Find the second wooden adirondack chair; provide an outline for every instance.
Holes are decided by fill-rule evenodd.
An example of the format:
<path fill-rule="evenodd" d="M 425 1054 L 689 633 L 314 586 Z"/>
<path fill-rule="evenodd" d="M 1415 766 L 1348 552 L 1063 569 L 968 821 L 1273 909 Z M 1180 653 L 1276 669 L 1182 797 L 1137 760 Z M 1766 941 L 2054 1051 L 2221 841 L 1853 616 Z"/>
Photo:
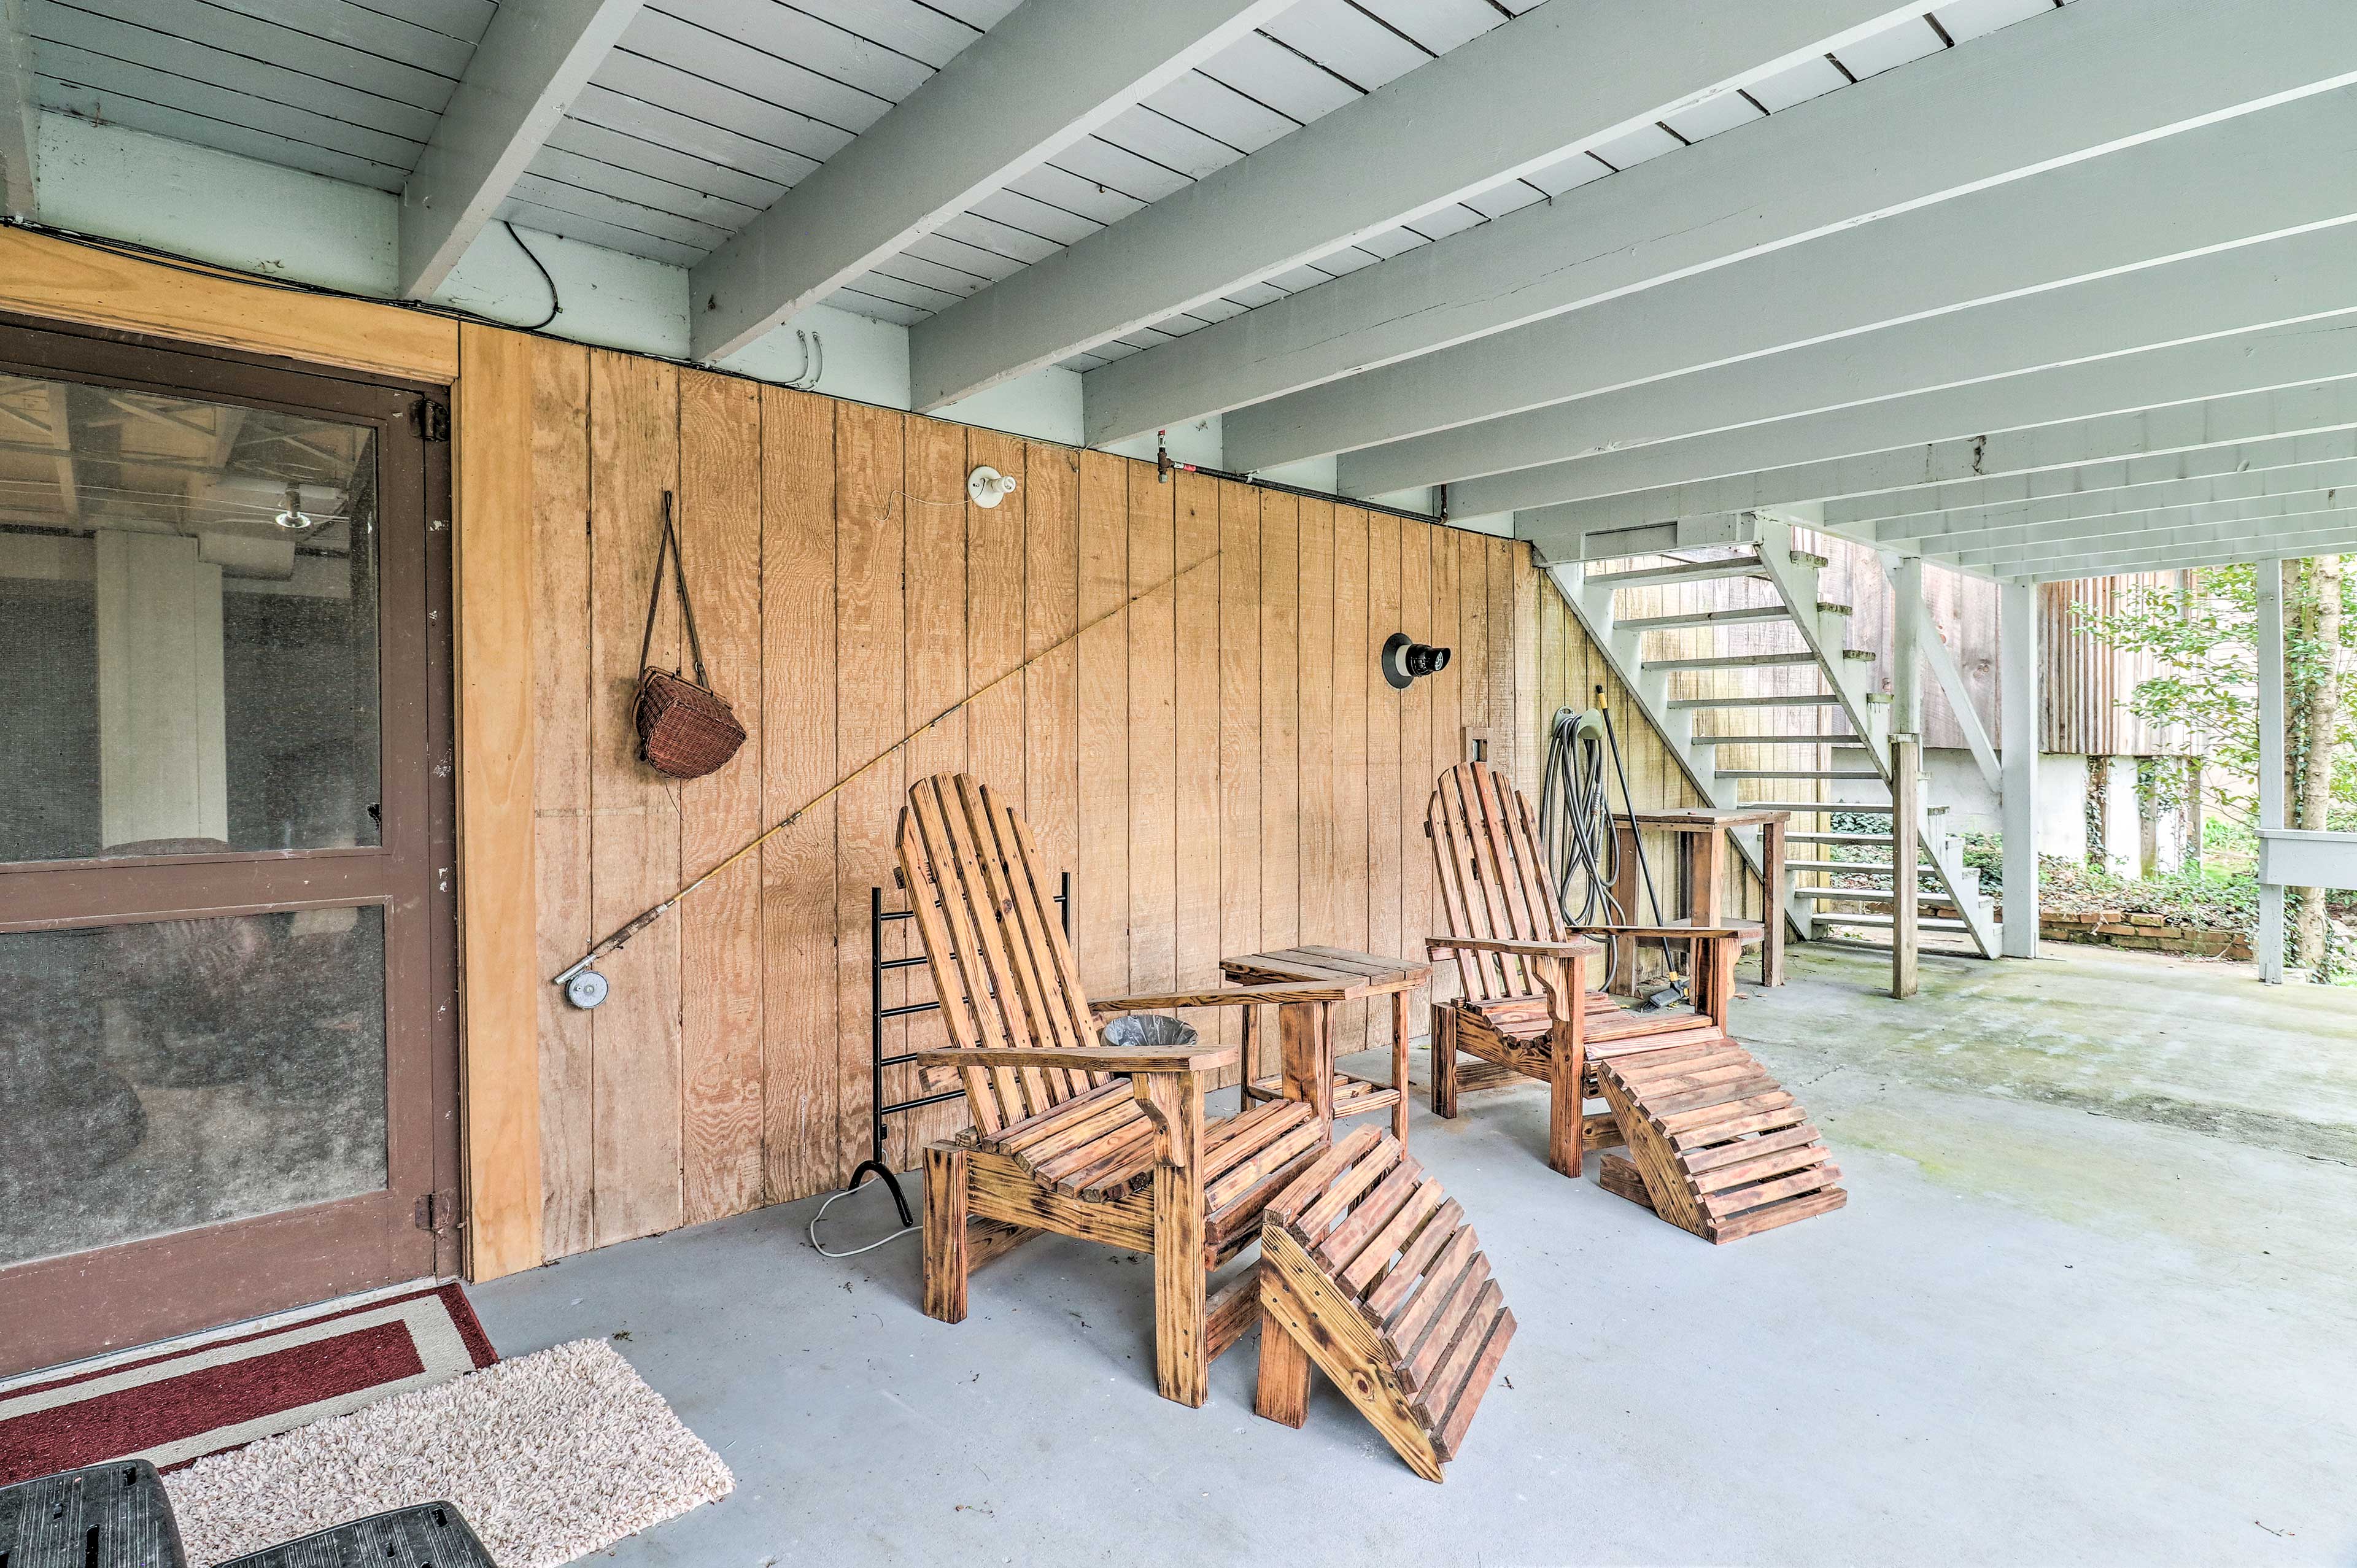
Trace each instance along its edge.
<path fill-rule="evenodd" d="M 1803 1110 L 1727 1032 L 1739 940 L 1735 929 L 1628 924 L 1570 929 L 1554 896 L 1528 800 L 1485 763 L 1458 764 L 1439 776 L 1426 815 L 1448 936 L 1429 939 L 1435 959 L 1455 958 L 1462 996 L 1434 1006 L 1431 1095 L 1436 1114 L 1454 1118 L 1460 1089 L 1490 1088 L 1526 1075 L 1552 1085 L 1548 1165 L 1566 1176 L 1581 1175 L 1585 1152 L 1628 1145 L 1629 1158 L 1606 1153 L 1598 1178 L 1606 1187 L 1715 1242 L 1729 1240 L 1842 1206 L 1839 1175 Z M 1593 935 L 1677 941 L 1689 946 L 1692 1006 L 1645 1011 L 1621 1005 L 1600 987 L 1602 950 Z M 1584 1109 L 1590 1092 L 1601 1093 L 1609 1108 L 1591 1116 Z M 1458 1051 L 1489 1064 L 1459 1077 Z"/>
<path fill-rule="evenodd" d="M 899 819 L 898 854 L 952 1046 L 916 1053 L 917 1061 L 960 1073 L 974 1126 L 925 1150 L 925 1312 L 952 1324 L 966 1316 L 968 1272 L 1044 1231 L 1153 1254 L 1157 1387 L 1166 1397 L 1193 1407 L 1205 1402 L 1210 1362 L 1258 1320 L 1255 1275 L 1250 1269 L 1211 1296 L 1207 1276 L 1257 1241 L 1261 1213 L 1297 1168 L 1331 1142 L 1331 1013 L 1344 988 L 1294 983 L 1087 1000 L 1027 824 L 989 787 L 964 774 L 942 774 L 918 781 Z M 1211 1073 L 1237 1060 L 1236 1046 L 1128 1047 L 1099 1043 L 1099 1026 L 1109 1015 L 1186 1007 L 1273 1004 L 1279 1008 L 1285 1096 L 1222 1120 L 1206 1121 L 1201 1097 Z"/>

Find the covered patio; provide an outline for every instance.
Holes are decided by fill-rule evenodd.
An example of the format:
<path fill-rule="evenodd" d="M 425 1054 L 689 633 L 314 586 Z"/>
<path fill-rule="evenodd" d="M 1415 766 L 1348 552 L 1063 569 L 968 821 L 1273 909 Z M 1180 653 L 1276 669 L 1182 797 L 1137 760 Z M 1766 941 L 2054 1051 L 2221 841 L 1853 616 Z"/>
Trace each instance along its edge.
<path fill-rule="evenodd" d="M 2357 993 L 2331 982 L 2357 939 L 2357 4 L 2301 0 L 0 0 L 0 1568 L 284 1568 L 280 1546 L 479 1568 L 617 1563 L 2357 1563 Z"/>
<path fill-rule="evenodd" d="M 1796 1083 L 1842 1155 L 1850 1208 L 1745 1247 L 1708 1249 L 1596 1187 L 1545 1170 L 1546 1092 L 1533 1083 L 1451 1124 L 1417 1112 L 1415 1147 L 1478 1215 L 1499 1273 L 1533 1308 L 1467 1455 L 1441 1488 L 1403 1487 L 1396 1461 L 1329 1386 L 1298 1434 L 1254 1418 L 1251 1343 L 1214 1365 L 1210 1405 L 1199 1413 L 1151 1398 L 1152 1332 L 1139 1257 L 1053 1239 L 974 1277 L 973 1316 L 952 1328 L 922 1318 L 915 1238 L 842 1263 L 809 1251 L 807 1201 L 619 1246 L 479 1289 L 476 1305 L 504 1348 L 606 1334 L 737 1471 L 737 1495 L 616 1550 L 618 1563 L 969 1561 L 1082 1564 L 1125 1554 L 1247 1563 L 1268 1551 L 1270 1476 L 1284 1476 L 1286 1562 L 2344 1563 L 2355 1549 L 2349 1294 L 2357 1246 L 2343 1220 L 2357 1149 L 2357 1083 L 2343 1003 L 2321 987 L 2256 988 L 2246 967 L 2050 947 L 2035 964 L 1927 957 L 1917 1004 L 1890 1000 L 1883 956 L 1822 946 L 1796 955 L 1790 986 L 1738 999 L 1736 1026 Z M 836 1207 L 824 1234 L 838 1248 L 889 1222 L 888 1200 L 873 1195 Z"/>

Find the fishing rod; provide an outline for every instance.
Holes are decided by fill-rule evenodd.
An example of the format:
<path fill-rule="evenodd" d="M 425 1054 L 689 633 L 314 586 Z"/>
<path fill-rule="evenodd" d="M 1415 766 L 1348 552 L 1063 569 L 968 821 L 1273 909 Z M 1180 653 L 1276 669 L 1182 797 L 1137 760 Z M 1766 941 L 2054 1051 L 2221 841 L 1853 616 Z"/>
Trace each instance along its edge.
<path fill-rule="evenodd" d="M 1169 588 L 1221 559 L 1216 549 L 1201 560 L 1130 598 L 937 713 L 659 903 L 640 914 L 592 946 L 582 958 L 553 978 L 551 983 L 564 988 L 568 999 L 581 1008 L 594 1008 L 607 997 L 608 983 L 593 967 L 598 960 L 619 950 L 693 893 L 886 760 L 938 726 L 961 709 L 1150 596 Z"/>

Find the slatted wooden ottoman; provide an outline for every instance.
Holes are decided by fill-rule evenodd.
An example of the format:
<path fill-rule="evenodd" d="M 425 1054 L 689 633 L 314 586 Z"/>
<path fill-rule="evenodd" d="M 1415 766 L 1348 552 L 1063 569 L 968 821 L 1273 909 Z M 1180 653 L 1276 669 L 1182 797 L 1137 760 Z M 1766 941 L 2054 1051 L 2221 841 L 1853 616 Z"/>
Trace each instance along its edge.
<path fill-rule="evenodd" d="M 1389 1134 L 1371 1126 L 1354 1132 L 1303 1170 L 1269 1206 L 1263 1216 L 1259 1270 L 1262 1328 L 1256 1412 L 1297 1429 L 1306 1422 L 1312 1364 L 1324 1371 L 1418 1475 L 1438 1483 L 1446 1463 L 1456 1456 L 1515 1331 L 1515 1320 L 1459 1207 Z"/>
<path fill-rule="evenodd" d="M 1608 1189 L 1652 1209 L 1662 1218 L 1715 1243 L 1725 1243 L 1841 1208 L 1847 1201 L 1840 1174 L 1805 1110 L 1735 1040 L 1724 1039 L 1595 1062 L 1594 1074 L 1629 1149 L 1627 1157 L 1606 1154 L 1598 1179 Z"/>

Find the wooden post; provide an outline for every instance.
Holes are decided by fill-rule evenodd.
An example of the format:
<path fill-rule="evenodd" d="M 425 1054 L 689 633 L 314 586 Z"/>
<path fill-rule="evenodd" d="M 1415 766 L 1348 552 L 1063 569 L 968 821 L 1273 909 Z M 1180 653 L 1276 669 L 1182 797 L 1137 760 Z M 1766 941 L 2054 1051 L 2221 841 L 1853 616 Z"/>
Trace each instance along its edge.
<path fill-rule="evenodd" d="M 1555 1015 L 1550 1041 L 1552 1072 L 1548 1163 L 1557 1173 L 1577 1179 L 1582 1173 L 1585 1061 L 1584 1033 L 1586 959 L 1576 957 L 1562 961 L 1542 960 L 1533 966 L 1549 992 L 1549 1003 Z"/>
<path fill-rule="evenodd" d="M 923 1310 L 926 1316 L 946 1323 L 961 1323 L 967 1314 L 969 1262 L 966 1243 L 968 1212 L 967 1151 L 951 1143 L 933 1143 L 924 1149 L 922 1234 L 923 1252 Z"/>
<path fill-rule="evenodd" d="M 1432 1007 L 1430 1047 L 1432 1110 L 1437 1117 L 1452 1120 L 1458 1113 L 1458 1082 L 1455 1030 L 1456 1009 L 1453 1004 L 1435 1004 Z"/>
<path fill-rule="evenodd" d="M 1919 735 L 1893 735 L 1889 744 L 1892 775 L 1893 935 L 1891 991 L 1899 1000 L 1912 997 L 1918 989 L 1920 876 L 1917 865 L 1917 833 L 1921 816 L 1921 786 Z"/>
<path fill-rule="evenodd" d="M 1763 903 L 1763 932 L 1760 954 L 1760 983 L 1763 988 L 1781 986 L 1785 981 L 1784 955 L 1785 920 L 1782 901 L 1787 820 L 1781 815 L 1762 824 L 1761 845 Z"/>
<path fill-rule="evenodd" d="M 1920 737 L 1923 732 L 1923 649 L 1926 639 L 1927 610 L 1923 596 L 1923 563 L 1920 554 L 1902 557 L 1893 570 L 1894 625 L 1893 698 L 1890 723 L 1893 734 Z"/>
<path fill-rule="evenodd" d="M 1622 921 L 1631 924 L 1644 923 L 1654 916 L 1640 912 L 1639 842 L 1634 827 L 1624 822 L 1615 822 L 1615 830 L 1619 836 L 1619 857 L 1612 894 L 1620 909 Z M 1621 994 L 1632 996 L 1641 993 L 1638 973 L 1640 945 L 1634 937 L 1609 937 L 1614 951 L 1613 973 L 1622 987 Z M 1634 810 L 1624 800 L 1625 810 Z"/>
<path fill-rule="evenodd" d="M 1282 1092 L 1285 1099 L 1304 1101 L 1311 1105 L 1331 1132 L 1333 1072 L 1331 1016 L 1334 1004 L 1327 1003 L 1287 1004 L 1279 1007 Z"/>
<path fill-rule="evenodd" d="M 1399 1099 L 1392 1111 L 1392 1129 L 1394 1137 L 1405 1149 L 1408 1137 L 1408 1100 L 1409 1089 L 1407 1022 L 1409 1002 L 1406 989 L 1392 993 L 1391 1004 L 1393 1037 L 1392 1080 Z"/>
<path fill-rule="evenodd" d="M 2041 705 L 2036 585 L 2025 581 L 2000 584 L 2000 729 L 2002 757 L 2003 909 L 2001 952 L 2008 957 L 2035 958 L 2038 954 L 2039 921 L 2037 798 Z"/>
<path fill-rule="evenodd" d="M 2268 560 L 2254 564 L 2256 581 L 2255 649 L 2257 662 L 2259 752 L 2258 780 L 2259 825 L 2263 830 L 2286 827 L 2287 789 L 2283 572 L 2281 561 Z M 2286 887 L 2262 883 L 2259 887 L 2259 917 L 2255 952 L 2264 983 L 2281 984 L 2285 980 Z"/>
<path fill-rule="evenodd" d="M 1201 1086 L 1195 1073 L 1145 1073 L 1136 1078 L 1140 1094 L 1167 1135 L 1166 1156 L 1153 1166 L 1156 1350 L 1157 1387 L 1164 1397 L 1190 1407 L 1200 1407 L 1207 1401 L 1210 1357 L 1204 1248 L 1205 1214 L 1201 1150 L 1203 1129 Z"/>
<path fill-rule="evenodd" d="M 1301 1428 L 1307 1421 L 1311 1378 L 1311 1360 L 1305 1350 L 1286 1328 L 1265 1316 L 1262 1320 L 1257 1384 L 1254 1406 L 1256 1414 L 1293 1428 Z"/>

